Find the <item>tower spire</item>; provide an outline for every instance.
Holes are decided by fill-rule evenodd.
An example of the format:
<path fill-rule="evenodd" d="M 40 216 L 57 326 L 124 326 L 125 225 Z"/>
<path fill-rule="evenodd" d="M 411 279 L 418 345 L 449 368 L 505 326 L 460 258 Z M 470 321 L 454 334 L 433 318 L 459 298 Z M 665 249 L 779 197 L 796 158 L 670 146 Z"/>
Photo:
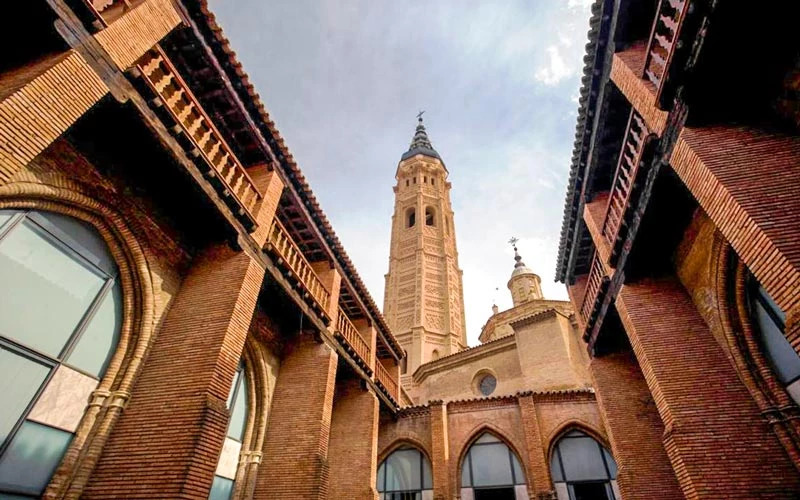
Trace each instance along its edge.
<path fill-rule="evenodd" d="M 422 109 L 417 115 L 418 123 L 416 127 L 415 133 L 412 139 L 408 150 L 402 155 L 401 160 L 404 160 L 417 154 L 421 154 L 435 158 L 441 159 L 438 153 L 433 147 L 424 125 L 422 115 L 426 112 Z"/>
<path fill-rule="evenodd" d="M 510 279 L 508 283 L 508 287 L 511 292 L 513 302 L 515 307 L 525 302 L 532 300 L 536 300 L 543 299 L 541 288 L 540 278 L 530 269 L 526 265 L 522 260 L 516 244 L 520 239 L 513 237 L 508 242 L 513 246 L 515 265 Z"/>

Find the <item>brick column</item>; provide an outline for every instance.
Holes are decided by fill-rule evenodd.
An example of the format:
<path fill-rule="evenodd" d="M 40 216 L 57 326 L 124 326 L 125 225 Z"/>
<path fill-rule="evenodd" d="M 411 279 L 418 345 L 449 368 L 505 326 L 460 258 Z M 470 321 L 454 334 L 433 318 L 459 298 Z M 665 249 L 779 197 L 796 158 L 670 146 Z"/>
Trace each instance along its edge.
<path fill-rule="evenodd" d="M 357 328 L 358 332 L 370 347 L 370 359 L 368 360 L 368 364 L 371 370 L 375 371 L 375 365 L 377 358 L 376 354 L 377 352 L 377 329 L 366 319 L 353 320 L 353 325 Z"/>
<path fill-rule="evenodd" d="M 259 469 L 254 499 L 327 499 L 329 476 L 328 453 L 334 391 L 338 356 L 328 345 L 316 341 L 308 335 L 301 334 L 294 345 L 288 347 L 280 369 L 273 396 L 263 451 L 263 459 Z"/>
<path fill-rule="evenodd" d="M 684 498 L 665 450 L 662 443 L 664 427 L 642 373 L 632 352 L 622 352 L 592 359 L 590 365 L 593 384 L 604 425 L 611 443 L 611 450 L 618 467 L 617 485 L 624 500 L 676 499 Z"/>
<path fill-rule="evenodd" d="M 434 500 L 450 500 L 449 485 L 449 458 L 447 405 L 441 401 L 431 401 L 430 404 L 431 411 L 430 415 L 431 441 L 431 455 L 432 467 Z"/>
<path fill-rule="evenodd" d="M 800 478 L 777 439 L 761 416 L 755 403 L 683 288 L 674 278 L 645 281 L 624 286 L 617 297 L 617 307 L 665 427 L 664 444 L 685 496 L 692 498 L 793 498 L 800 489 Z"/>
<path fill-rule="evenodd" d="M 532 498 L 549 493 L 553 491 L 549 465 L 546 455 L 545 444 L 542 437 L 535 405 L 531 395 L 518 397 L 518 403 L 520 408 L 522 424 L 526 442 L 526 450 L 528 458 L 526 470 L 528 489 Z"/>
<path fill-rule="evenodd" d="M 107 444 L 82 498 L 204 498 L 208 496 L 218 456 L 222 446 L 228 420 L 226 401 L 256 304 L 264 272 L 260 265 L 245 254 L 221 245 L 212 247 L 199 256 L 177 295 L 153 346 L 131 395 L 130 404 L 122 414 Z"/>
<path fill-rule="evenodd" d="M 333 406 L 329 452 L 330 476 L 330 499 L 347 500 L 377 499 L 376 481 L 379 404 L 377 397 L 372 390 L 363 388 L 360 379 L 342 380 L 337 386 Z"/>

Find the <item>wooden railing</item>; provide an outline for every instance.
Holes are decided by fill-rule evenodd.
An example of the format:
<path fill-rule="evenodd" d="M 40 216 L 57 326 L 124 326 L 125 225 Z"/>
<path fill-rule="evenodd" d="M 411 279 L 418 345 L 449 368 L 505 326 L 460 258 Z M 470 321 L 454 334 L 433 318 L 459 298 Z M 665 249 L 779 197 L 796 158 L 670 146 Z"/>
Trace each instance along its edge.
<path fill-rule="evenodd" d="M 650 132 L 643 120 L 636 112 L 632 110 L 629 120 L 624 141 L 619 155 L 618 162 L 610 193 L 602 230 L 603 235 L 613 249 L 624 219 L 624 215 L 630 200 L 636 178 L 642 158 L 646 140 Z"/>
<path fill-rule="evenodd" d="M 331 298 L 330 294 L 298 247 L 282 224 L 275 218 L 270 229 L 265 247 L 267 251 L 272 252 L 278 256 L 278 266 L 284 266 L 289 272 L 289 277 L 295 279 L 302 290 L 304 299 L 310 299 L 320 315 L 327 318 Z"/>
<path fill-rule="evenodd" d="M 595 307 L 597 299 L 603 287 L 604 282 L 606 278 L 603 267 L 597 254 L 595 253 L 588 277 L 584 296 L 579 313 L 585 327 L 589 327 Z"/>
<path fill-rule="evenodd" d="M 104 25 L 108 25 L 114 20 L 145 0 L 84 0 L 84 1 Z"/>
<path fill-rule="evenodd" d="M 376 365 L 376 381 L 396 403 L 399 401 L 399 383 L 391 377 L 387 369 L 384 368 L 380 360 L 376 360 L 375 367 Z"/>
<path fill-rule="evenodd" d="M 660 0 L 656 15 L 651 31 L 644 67 L 644 76 L 650 80 L 655 86 L 657 91 L 657 98 L 660 93 L 661 87 L 675 51 L 681 28 L 691 0 Z"/>
<path fill-rule="evenodd" d="M 193 145 L 190 151 L 193 156 L 202 158 L 209 169 L 206 173 L 209 177 L 216 177 L 221 184 L 222 196 L 232 196 L 239 207 L 238 215 L 243 215 L 245 210 L 250 218 L 255 221 L 255 211 L 262 196 L 246 171 L 191 91 L 160 47 L 156 46 L 138 62 L 137 67 L 148 86 L 159 96 L 160 104 L 164 106 Z"/>
<path fill-rule="evenodd" d="M 345 340 L 347 344 L 360 359 L 365 366 L 369 368 L 371 353 L 370 345 L 361 335 L 341 308 L 338 311 L 338 316 L 336 322 L 336 330 L 337 338 L 341 340 Z"/>

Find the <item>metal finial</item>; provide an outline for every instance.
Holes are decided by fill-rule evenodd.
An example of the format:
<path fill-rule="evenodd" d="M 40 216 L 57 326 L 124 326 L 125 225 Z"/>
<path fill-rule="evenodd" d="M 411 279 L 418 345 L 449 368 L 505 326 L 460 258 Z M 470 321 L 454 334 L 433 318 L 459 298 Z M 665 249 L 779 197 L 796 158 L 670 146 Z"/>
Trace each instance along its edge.
<path fill-rule="evenodd" d="M 417 115 L 418 120 L 421 122 L 422 120 L 422 116 L 425 112 L 425 110 L 420 110 L 418 114 Z"/>
<path fill-rule="evenodd" d="M 516 245 L 516 244 L 519 240 L 519 239 L 515 237 L 511 237 L 508 242 L 510 244 L 511 244 L 515 251 L 517 250 Z"/>

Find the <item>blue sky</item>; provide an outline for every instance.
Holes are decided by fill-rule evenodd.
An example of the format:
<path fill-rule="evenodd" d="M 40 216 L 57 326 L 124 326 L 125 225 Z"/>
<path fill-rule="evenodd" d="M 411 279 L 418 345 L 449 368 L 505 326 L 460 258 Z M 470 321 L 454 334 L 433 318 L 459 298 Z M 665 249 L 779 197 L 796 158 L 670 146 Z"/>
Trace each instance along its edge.
<path fill-rule="evenodd" d="M 518 246 L 526 264 L 541 276 L 547 298 L 566 299 L 565 288 L 553 281 L 564 196 L 574 136 L 578 89 L 588 25 L 590 0 L 465 1 L 287 0 L 210 0 L 211 7 L 341 239 L 378 304 L 382 304 L 384 275 L 387 271 L 395 169 L 414 132 L 417 110 L 426 109 L 425 122 L 431 141 L 449 168 L 460 265 L 464 272 L 465 305 L 469 343 L 474 345 L 495 301 L 502 310 L 512 306 L 506 284 L 513 267 L 513 252 L 506 241 L 513 235 L 520 239 Z"/>

